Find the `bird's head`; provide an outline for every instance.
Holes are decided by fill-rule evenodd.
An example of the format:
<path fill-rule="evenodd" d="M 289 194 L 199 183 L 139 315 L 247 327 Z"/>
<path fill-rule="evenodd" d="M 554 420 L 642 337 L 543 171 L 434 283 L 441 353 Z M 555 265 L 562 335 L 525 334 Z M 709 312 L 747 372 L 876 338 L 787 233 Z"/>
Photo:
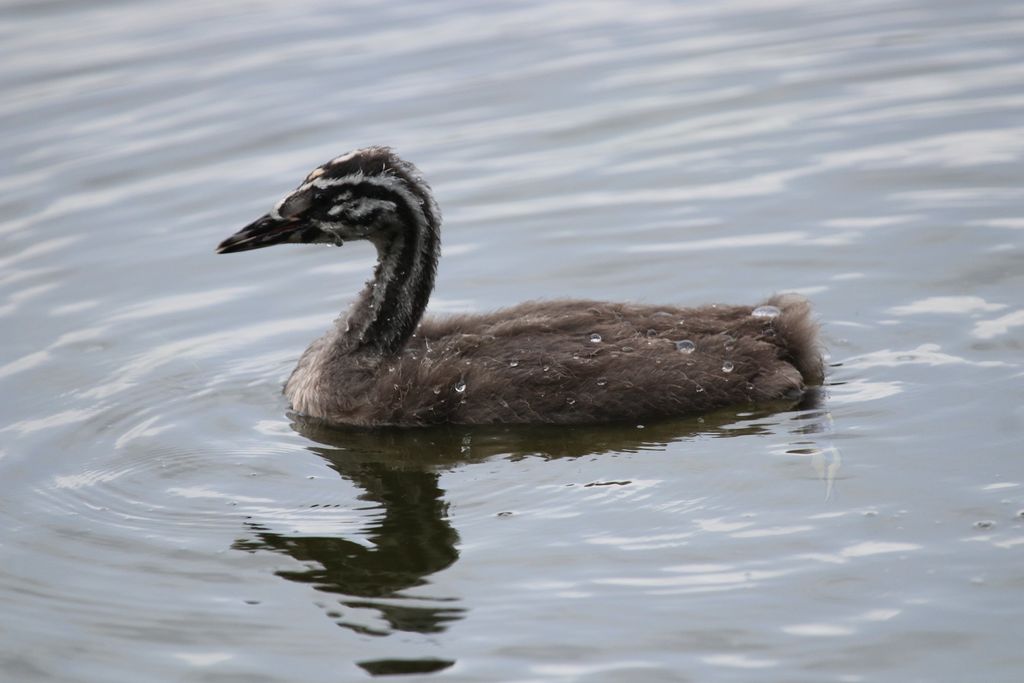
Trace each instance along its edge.
<path fill-rule="evenodd" d="M 413 165 L 401 159 L 388 147 L 367 147 L 335 158 L 311 171 L 298 187 L 279 201 L 272 210 L 222 242 L 217 248 L 218 253 L 240 252 L 283 243 L 326 243 L 340 246 L 344 241 L 364 239 L 379 244 L 387 242 L 407 231 L 439 230 L 440 215 L 429 188 Z"/>

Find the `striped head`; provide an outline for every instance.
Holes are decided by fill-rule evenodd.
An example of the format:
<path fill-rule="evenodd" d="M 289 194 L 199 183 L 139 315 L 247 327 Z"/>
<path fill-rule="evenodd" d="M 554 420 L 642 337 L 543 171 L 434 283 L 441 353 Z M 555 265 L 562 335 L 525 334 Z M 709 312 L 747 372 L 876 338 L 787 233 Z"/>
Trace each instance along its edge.
<path fill-rule="evenodd" d="M 425 232 L 437 239 L 440 226 L 440 213 L 429 188 L 413 165 L 401 159 L 388 147 L 368 147 L 337 157 L 313 170 L 298 187 L 279 201 L 271 211 L 220 243 L 217 253 L 240 252 L 283 243 L 326 243 L 340 246 L 344 241 L 364 239 L 382 245 L 410 232 L 421 236 Z"/>

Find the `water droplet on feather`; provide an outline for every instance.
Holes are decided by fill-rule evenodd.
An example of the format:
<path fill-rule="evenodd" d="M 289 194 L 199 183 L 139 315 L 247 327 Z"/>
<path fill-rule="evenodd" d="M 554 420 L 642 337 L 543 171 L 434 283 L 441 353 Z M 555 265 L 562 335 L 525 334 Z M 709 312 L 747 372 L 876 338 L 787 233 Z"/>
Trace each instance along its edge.
<path fill-rule="evenodd" d="M 675 346 L 677 350 L 683 353 L 687 354 L 692 353 L 695 349 L 695 345 L 693 341 L 689 340 L 683 340 L 675 342 Z"/>
<path fill-rule="evenodd" d="M 777 307 L 772 305 L 763 305 L 755 308 L 751 313 L 752 317 L 763 318 L 767 318 L 769 319 L 777 317 L 781 314 L 781 310 Z"/>

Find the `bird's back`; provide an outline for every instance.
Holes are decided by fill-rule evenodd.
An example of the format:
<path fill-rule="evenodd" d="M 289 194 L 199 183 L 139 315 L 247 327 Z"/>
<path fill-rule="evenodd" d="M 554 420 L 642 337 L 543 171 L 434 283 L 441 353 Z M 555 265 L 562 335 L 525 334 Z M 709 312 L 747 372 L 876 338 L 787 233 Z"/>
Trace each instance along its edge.
<path fill-rule="evenodd" d="M 316 412 L 330 422 L 358 425 L 541 423 L 567 424 L 651 419 L 697 413 L 737 404 L 760 403 L 797 397 L 806 386 L 822 382 L 822 365 L 809 305 L 802 297 L 787 295 L 773 298 L 760 307 L 722 305 L 684 308 L 572 300 L 530 302 L 484 315 L 460 315 L 425 320 L 403 350 L 395 356 L 382 358 L 323 354 L 328 338 L 311 346 L 289 384 L 293 388 L 306 380 L 308 400 L 317 399 Z"/>

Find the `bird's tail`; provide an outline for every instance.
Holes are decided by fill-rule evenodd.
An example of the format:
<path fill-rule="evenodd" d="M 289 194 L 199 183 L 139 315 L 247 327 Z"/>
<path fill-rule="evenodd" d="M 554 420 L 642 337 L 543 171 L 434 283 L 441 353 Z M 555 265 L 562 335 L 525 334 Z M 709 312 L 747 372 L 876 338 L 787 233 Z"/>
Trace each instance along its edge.
<path fill-rule="evenodd" d="M 814 320 L 810 303 L 801 295 L 791 293 L 774 295 L 765 304 L 777 307 L 781 312 L 774 322 L 774 327 L 780 341 L 788 354 L 787 360 L 798 370 L 807 386 L 821 385 L 824 378 L 824 365 L 820 340 L 818 323 Z"/>

